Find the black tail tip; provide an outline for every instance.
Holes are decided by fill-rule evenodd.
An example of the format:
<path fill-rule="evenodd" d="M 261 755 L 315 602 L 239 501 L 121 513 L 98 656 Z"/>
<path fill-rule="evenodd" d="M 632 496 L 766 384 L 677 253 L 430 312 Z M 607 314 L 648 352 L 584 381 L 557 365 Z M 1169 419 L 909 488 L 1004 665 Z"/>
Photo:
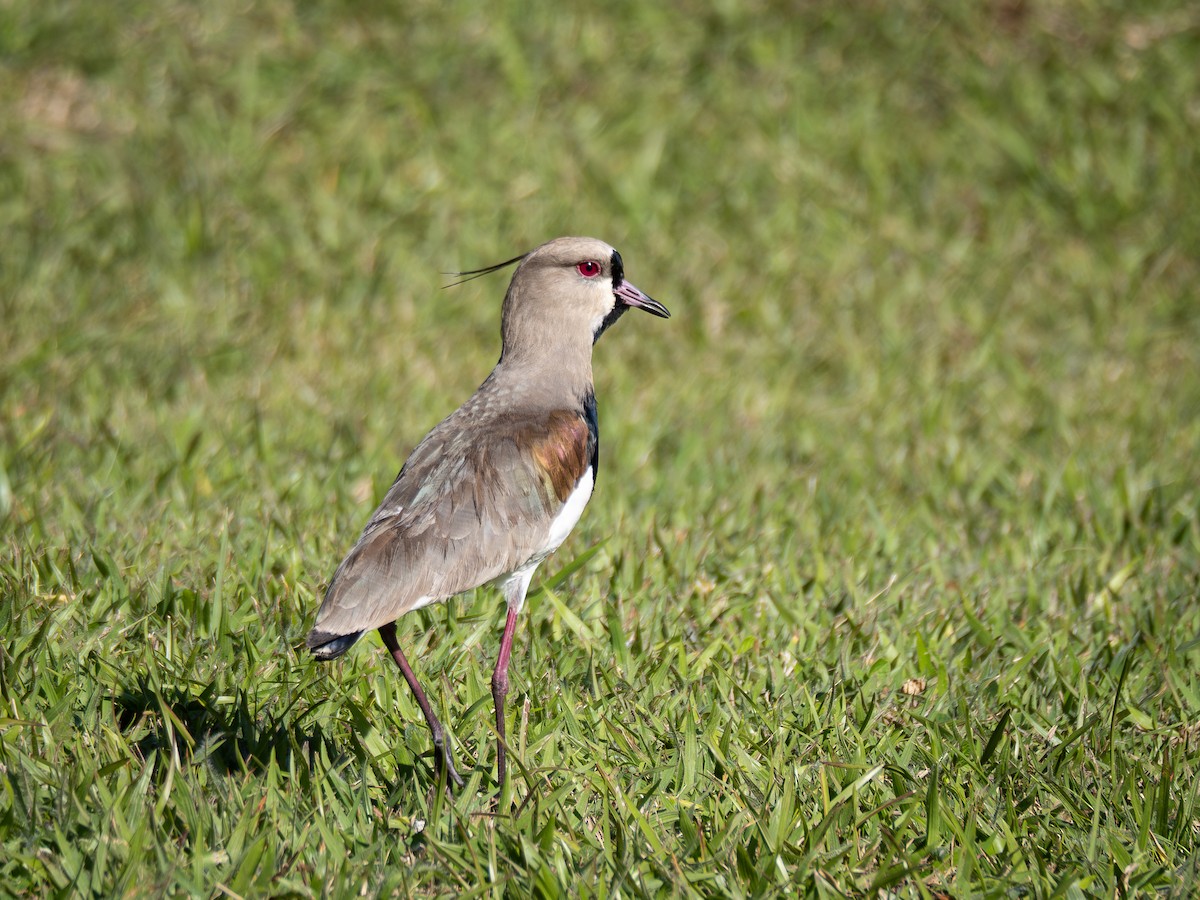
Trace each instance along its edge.
<path fill-rule="evenodd" d="M 363 632 L 357 632 L 345 635 L 335 635 L 313 629 L 306 638 L 306 645 L 316 658 L 322 660 L 331 660 L 340 657 L 359 639 Z"/>

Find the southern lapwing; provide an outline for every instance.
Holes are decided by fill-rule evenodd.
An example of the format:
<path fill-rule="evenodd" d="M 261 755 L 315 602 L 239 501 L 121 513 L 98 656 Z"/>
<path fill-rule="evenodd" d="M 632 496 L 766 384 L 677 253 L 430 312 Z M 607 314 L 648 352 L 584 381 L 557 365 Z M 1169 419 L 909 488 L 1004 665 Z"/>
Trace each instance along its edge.
<path fill-rule="evenodd" d="M 465 404 L 434 428 L 415 448 L 357 542 L 335 572 L 306 643 L 322 661 L 340 657 L 365 632 L 376 628 L 408 683 L 433 735 L 436 763 L 461 788 L 448 739 L 397 640 L 395 622 L 401 615 L 488 583 L 499 585 L 507 603 L 507 616 L 492 682 L 498 740 L 497 773 L 501 786 L 506 778 L 505 699 L 508 689 L 508 668 L 517 620 L 535 569 L 562 543 L 579 518 L 593 490 L 598 459 L 598 431 L 591 359 L 593 343 L 631 306 L 667 319 L 669 311 L 626 280 L 620 254 L 596 238 L 558 238 L 502 264 L 459 274 L 477 276 L 519 262 L 502 305 L 502 355 L 492 372 Z"/>

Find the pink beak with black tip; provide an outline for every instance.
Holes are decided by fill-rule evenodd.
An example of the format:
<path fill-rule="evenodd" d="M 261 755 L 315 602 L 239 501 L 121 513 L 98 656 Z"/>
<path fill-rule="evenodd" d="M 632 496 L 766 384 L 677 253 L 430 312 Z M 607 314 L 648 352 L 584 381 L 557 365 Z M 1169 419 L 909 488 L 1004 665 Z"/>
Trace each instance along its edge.
<path fill-rule="evenodd" d="M 625 306 L 642 309 L 658 317 L 669 318 L 671 314 L 664 305 L 648 296 L 629 281 L 623 280 L 614 289 L 615 295 Z"/>

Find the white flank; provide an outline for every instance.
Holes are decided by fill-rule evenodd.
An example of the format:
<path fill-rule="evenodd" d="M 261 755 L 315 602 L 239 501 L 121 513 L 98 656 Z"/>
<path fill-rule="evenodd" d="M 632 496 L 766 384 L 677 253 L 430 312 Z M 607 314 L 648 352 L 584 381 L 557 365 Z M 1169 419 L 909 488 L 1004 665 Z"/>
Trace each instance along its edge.
<path fill-rule="evenodd" d="M 546 548 L 543 556 L 548 555 L 560 546 L 577 523 L 592 494 L 594 483 L 593 469 L 589 466 L 559 513 L 550 525 Z"/>
<path fill-rule="evenodd" d="M 594 484 L 594 470 L 589 466 L 559 513 L 551 523 L 545 545 L 520 567 L 495 579 L 493 583 L 502 589 L 510 607 L 515 604 L 518 612 L 523 605 L 527 588 L 537 567 L 562 544 L 578 521 L 591 496 Z"/>

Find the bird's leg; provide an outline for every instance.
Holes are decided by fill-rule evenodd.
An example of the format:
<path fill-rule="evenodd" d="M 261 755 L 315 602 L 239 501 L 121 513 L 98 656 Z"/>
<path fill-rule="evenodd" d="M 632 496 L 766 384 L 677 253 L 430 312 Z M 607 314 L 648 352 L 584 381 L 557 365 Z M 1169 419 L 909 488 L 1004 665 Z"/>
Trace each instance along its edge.
<path fill-rule="evenodd" d="M 427 698 L 397 641 L 395 622 L 384 625 L 378 629 L 384 643 L 399 667 L 425 717 L 433 738 L 436 753 L 435 766 L 440 769 L 444 767 L 448 776 L 460 789 L 465 784 L 455 769 L 450 746 L 442 725 L 435 715 Z"/>
<path fill-rule="evenodd" d="M 502 788 L 506 777 L 506 735 L 504 710 L 505 706 L 505 698 L 509 689 L 508 668 L 520 605 L 509 603 L 507 617 L 496 665 L 491 681 L 494 702 L 496 727 L 498 732 L 497 761 L 498 783 Z"/>
<path fill-rule="evenodd" d="M 506 778 L 507 751 L 504 706 L 509 686 L 508 668 L 515 632 L 517 618 L 524 603 L 528 587 L 537 565 L 515 575 L 506 581 L 503 588 L 507 605 L 507 617 L 496 665 L 492 678 L 492 688 L 498 737 L 497 754 L 497 768 L 498 784 L 502 789 Z"/>

